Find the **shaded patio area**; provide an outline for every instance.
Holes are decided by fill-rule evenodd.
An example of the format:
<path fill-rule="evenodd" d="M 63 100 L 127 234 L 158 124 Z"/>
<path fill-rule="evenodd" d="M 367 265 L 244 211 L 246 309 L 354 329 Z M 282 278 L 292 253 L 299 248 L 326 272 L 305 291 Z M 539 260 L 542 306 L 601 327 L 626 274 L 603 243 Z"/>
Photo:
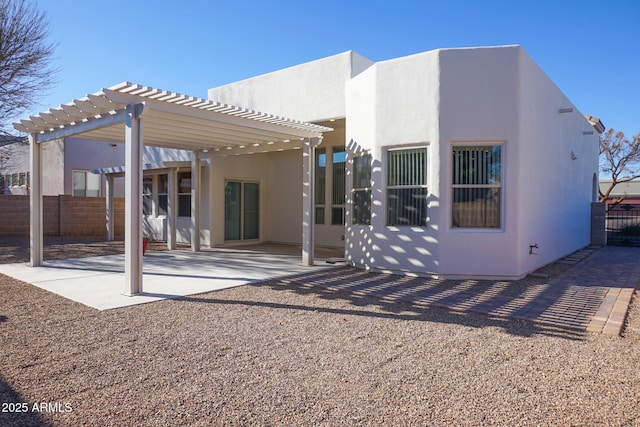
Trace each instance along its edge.
<path fill-rule="evenodd" d="M 101 310 L 111 309 L 224 289 L 231 287 L 332 267 L 324 261 L 332 257 L 341 256 L 341 251 L 318 249 L 318 258 L 314 266 L 308 267 L 301 264 L 299 247 L 283 245 L 263 244 L 228 248 L 205 249 L 195 253 L 187 250 L 165 251 L 153 251 L 144 256 L 143 274 L 145 282 L 145 292 L 128 297 L 122 293 L 124 286 L 124 254 L 117 254 L 78 258 L 46 260 L 41 267 L 32 267 L 25 262 L 0 265 L 0 273 L 7 275 L 91 307 Z"/>

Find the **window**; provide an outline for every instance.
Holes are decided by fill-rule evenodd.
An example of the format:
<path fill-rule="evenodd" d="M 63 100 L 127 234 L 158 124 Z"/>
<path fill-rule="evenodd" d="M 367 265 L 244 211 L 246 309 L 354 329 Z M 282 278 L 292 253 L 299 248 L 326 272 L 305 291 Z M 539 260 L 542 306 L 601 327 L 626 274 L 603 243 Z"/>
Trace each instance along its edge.
<path fill-rule="evenodd" d="M 314 174 L 315 186 L 314 190 L 315 218 L 315 224 L 325 224 L 325 212 L 326 176 L 326 148 L 317 148 L 315 154 L 315 167 Z"/>
<path fill-rule="evenodd" d="M 191 172 L 181 172 L 177 174 L 178 182 L 178 216 L 183 217 L 191 217 Z"/>
<path fill-rule="evenodd" d="M 100 175 L 92 173 L 88 171 L 80 171 L 74 170 L 72 173 L 72 192 L 73 196 L 84 197 L 100 197 L 101 177 Z"/>
<path fill-rule="evenodd" d="M 334 147 L 332 151 L 332 194 L 331 201 L 332 205 L 331 210 L 331 225 L 344 225 L 344 215 L 345 197 L 346 193 L 345 188 L 345 176 L 346 154 L 345 147 Z"/>
<path fill-rule="evenodd" d="M 27 174 L 23 172 L 19 174 L 19 185 L 22 186 L 26 186 L 27 184 Z"/>
<path fill-rule="evenodd" d="M 482 146 L 454 146 L 452 159 L 453 163 L 452 168 L 453 173 L 452 182 L 453 197 L 452 202 L 452 228 L 501 228 L 501 145 L 484 145 Z"/>
<path fill-rule="evenodd" d="M 12 173 L 12 186 L 18 186 L 19 184 L 19 175 L 18 173 L 14 173 L 13 175 Z"/>
<path fill-rule="evenodd" d="M 427 147 L 387 150 L 387 226 L 425 226 L 427 222 Z"/>
<path fill-rule="evenodd" d="M 353 214 L 352 223 L 358 225 L 370 225 L 371 221 L 371 155 L 367 154 L 359 157 L 355 157 L 353 163 L 353 188 L 352 192 L 353 200 Z"/>
<path fill-rule="evenodd" d="M 143 179 L 143 195 L 142 193 L 143 201 L 143 214 L 146 216 L 153 216 L 153 180 L 152 176 L 145 176 Z"/>
<path fill-rule="evenodd" d="M 163 216 L 167 216 L 168 212 L 168 174 L 162 174 L 157 176 L 158 184 L 158 215 Z"/>

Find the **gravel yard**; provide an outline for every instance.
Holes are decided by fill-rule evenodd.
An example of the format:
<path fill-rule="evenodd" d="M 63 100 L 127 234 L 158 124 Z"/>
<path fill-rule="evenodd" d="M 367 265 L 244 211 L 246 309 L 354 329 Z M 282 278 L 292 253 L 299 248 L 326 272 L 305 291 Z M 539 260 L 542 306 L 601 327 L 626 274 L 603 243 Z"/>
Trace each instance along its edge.
<path fill-rule="evenodd" d="M 0 420 L 2 426 L 57 425 L 69 426 L 268 425 L 573 425 L 640 426 L 640 307 L 635 297 L 623 337 L 583 334 L 546 328 L 522 321 L 493 319 L 479 315 L 350 296 L 342 293 L 318 293 L 279 281 L 248 285 L 213 293 L 102 312 L 81 305 L 0 274 L 0 401 L 3 405 Z M 45 259 L 72 247 L 61 243 L 57 250 L 45 252 Z M 13 262 L 0 255 L 0 262 Z"/>

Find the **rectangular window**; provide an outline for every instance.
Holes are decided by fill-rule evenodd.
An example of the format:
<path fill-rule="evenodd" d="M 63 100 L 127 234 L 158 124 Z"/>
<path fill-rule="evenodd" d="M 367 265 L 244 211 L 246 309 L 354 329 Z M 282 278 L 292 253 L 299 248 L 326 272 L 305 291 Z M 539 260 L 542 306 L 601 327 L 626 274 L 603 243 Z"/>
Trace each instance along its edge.
<path fill-rule="evenodd" d="M 315 168 L 314 175 L 315 185 L 314 192 L 315 214 L 315 224 L 324 224 L 325 220 L 324 216 L 325 212 L 324 204 L 325 206 L 326 182 L 326 148 L 317 148 L 315 152 Z"/>
<path fill-rule="evenodd" d="M 101 177 L 99 174 L 95 174 L 88 171 L 80 171 L 74 170 L 72 173 L 72 192 L 73 196 L 84 197 L 100 197 Z"/>
<path fill-rule="evenodd" d="M 25 174 L 24 172 L 19 174 L 19 185 L 22 186 L 26 186 L 27 182 L 26 176 L 26 172 Z"/>
<path fill-rule="evenodd" d="M 153 178 L 150 176 L 145 176 L 143 179 L 143 195 L 142 193 L 143 201 L 143 215 L 148 216 L 153 216 Z"/>
<path fill-rule="evenodd" d="M 158 216 L 167 216 L 168 212 L 168 174 L 162 174 L 157 176 L 158 182 Z"/>
<path fill-rule="evenodd" d="M 18 173 L 14 173 L 13 175 L 12 173 L 12 186 L 18 186 L 19 184 L 19 175 Z"/>
<path fill-rule="evenodd" d="M 191 172 L 181 172 L 177 174 L 178 184 L 178 217 L 191 217 Z"/>
<path fill-rule="evenodd" d="M 387 226 L 425 226 L 427 222 L 427 199 L 428 195 L 427 182 L 427 147 L 387 150 Z"/>
<path fill-rule="evenodd" d="M 484 145 L 482 146 L 453 146 L 452 169 L 453 173 L 452 180 L 452 228 L 501 228 L 501 145 Z"/>
<path fill-rule="evenodd" d="M 353 188 L 352 192 L 353 200 L 353 214 L 352 223 L 358 225 L 370 225 L 371 221 L 371 154 L 355 157 L 353 163 Z"/>
<path fill-rule="evenodd" d="M 331 210 L 332 214 L 331 225 L 344 225 L 344 211 L 346 190 L 345 189 L 345 177 L 346 155 L 345 147 L 334 147 L 332 151 L 332 195 L 331 200 L 332 206 Z"/>

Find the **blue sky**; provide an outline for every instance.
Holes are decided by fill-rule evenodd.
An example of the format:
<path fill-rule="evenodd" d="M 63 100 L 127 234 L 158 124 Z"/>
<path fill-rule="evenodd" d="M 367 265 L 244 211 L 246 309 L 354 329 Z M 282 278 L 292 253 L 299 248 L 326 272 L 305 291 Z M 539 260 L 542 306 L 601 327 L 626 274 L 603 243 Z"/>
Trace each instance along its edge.
<path fill-rule="evenodd" d="M 622 130 L 629 136 L 640 130 L 640 0 L 594 1 L 590 0 L 482 1 L 460 0 L 436 1 L 377 1 L 325 0 L 321 2 L 288 1 L 156 0 L 115 0 L 98 2 L 82 0 L 37 1 L 52 22 L 51 40 L 57 43 L 55 66 L 59 69 L 58 82 L 32 113 L 36 113 L 126 80 L 205 99 L 209 88 L 353 49 L 376 62 L 438 48 L 520 44 L 582 112 L 600 117 L 606 126 Z"/>

